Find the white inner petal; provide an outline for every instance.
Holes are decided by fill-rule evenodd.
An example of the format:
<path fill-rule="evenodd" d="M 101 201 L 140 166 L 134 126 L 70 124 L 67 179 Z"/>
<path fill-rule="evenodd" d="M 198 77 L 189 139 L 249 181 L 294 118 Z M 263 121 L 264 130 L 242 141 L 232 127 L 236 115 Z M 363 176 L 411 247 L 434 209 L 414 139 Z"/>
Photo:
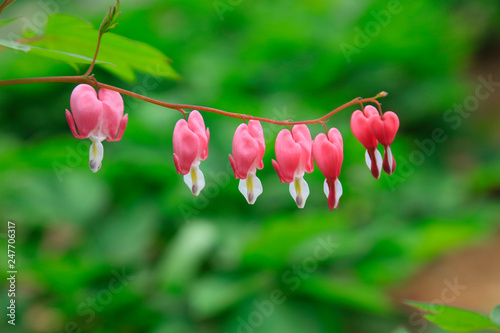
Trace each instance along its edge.
<path fill-rule="evenodd" d="M 334 181 L 335 191 L 335 204 L 334 208 L 337 208 L 339 203 L 339 200 L 343 193 L 343 189 L 340 181 L 338 179 Z M 330 192 L 328 184 L 326 179 L 325 178 L 324 185 L 324 192 L 327 198 L 328 198 Z"/>
<path fill-rule="evenodd" d="M 89 135 L 89 139 L 93 141 L 94 142 L 100 142 L 105 140 L 106 138 L 106 136 L 103 136 L 100 132 L 101 123 L 99 123 L 99 127 L 95 130 Z M 95 134 L 97 133 L 98 135 Z"/>
<path fill-rule="evenodd" d="M 192 192 L 195 196 L 198 196 L 200 192 L 204 187 L 205 185 L 205 181 L 204 176 L 202 172 L 199 167 L 199 163 L 192 165 L 189 172 L 185 175 L 184 176 L 184 181 L 188 187 Z"/>
<path fill-rule="evenodd" d="M 365 153 L 365 158 L 366 164 L 371 171 L 371 159 L 369 155 L 368 150 L 366 150 Z"/>
<path fill-rule="evenodd" d="M 379 172 L 379 178 L 381 172 L 383 163 L 383 159 L 379 151 L 376 148 L 375 152 L 375 156 L 377 164 L 377 165 Z"/>
<path fill-rule="evenodd" d="M 307 199 L 310 193 L 309 188 L 307 182 L 303 179 L 303 175 L 298 177 L 294 177 L 294 181 L 290 183 L 289 190 L 292 197 L 295 201 L 298 207 L 300 208 L 304 208 Z"/>
<path fill-rule="evenodd" d="M 387 146 L 386 151 L 387 156 L 390 169 L 392 171 L 394 170 L 393 161 L 394 161 L 393 158 L 392 152 L 390 147 L 388 147 Z"/>
<path fill-rule="evenodd" d="M 376 161 L 377 169 L 379 172 L 377 179 L 380 177 L 382 168 L 383 160 L 383 159 L 380 153 L 376 148 L 375 151 L 374 150 Z M 365 160 L 368 167 L 371 171 L 371 168 L 372 162 L 367 149 L 367 151 L 365 153 Z"/>
<path fill-rule="evenodd" d="M 324 192 L 327 198 L 328 198 L 329 194 L 329 187 L 327 183 L 327 180 L 325 179 L 323 188 L 324 190 Z"/>
<path fill-rule="evenodd" d="M 337 179 L 334 184 L 335 186 L 335 196 L 336 194 L 335 203 L 335 208 L 337 208 L 339 203 L 339 200 L 343 193 L 343 189 L 340 181 Z"/>
<path fill-rule="evenodd" d="M 93 141 L 90 147 L 89 154 L 89 166 L 91 170 L 95 173 L 101 168 L 103 156 L 103 146 L 101 142 L 99 141 Z"/>
<path fill-rule="evenodd" d="M 240 179 L 239 185 L 238 187 L 240 191 L 246 199 L 249 204 L 254 204 L 257 198 L 263 191 L 262 185 L 260 179 L 253 173 L 249 173 L 246 179 Z"/>

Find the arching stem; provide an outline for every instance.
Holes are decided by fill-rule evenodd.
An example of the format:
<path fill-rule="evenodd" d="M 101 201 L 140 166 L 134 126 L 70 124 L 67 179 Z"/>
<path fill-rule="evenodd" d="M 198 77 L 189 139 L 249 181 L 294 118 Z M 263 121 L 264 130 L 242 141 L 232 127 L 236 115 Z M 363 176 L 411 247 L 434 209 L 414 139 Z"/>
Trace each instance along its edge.
<path fill-rule="evenodd" d="M 289 126 L 301 124 L 320 124 L 335 114 L 351 106 L 363 103 L 371 103 L 376 104 L 381 112 L 381 105 L 376 99 L 387 96 L 387 92 L 382 92 L 373 97 L 367 98 L 356 98 L 336 108 L 322 116 L 315 119 L 298 121 L 280 120 L 275 120 L 266 118 L 243 114 L 225 111 L 209 107 L 185 104 L 168 103 L 151 98 L 114 86 L 102 83 L 97 84 L 92 78 L 81 76 L 56 76 L 54 77 L 48 77 L 28 78 L 4 80 L 0 80 L 0 86 L 5 86 L 26 84 L 47 83 L 64 83 L 87 84 L 115 91 L 125 95 L 157 105 L 179 111 L 179 109 L 195 110 L 214 113 L 229 117 L 245 120 L 256 120 L 276 125 Z"/>

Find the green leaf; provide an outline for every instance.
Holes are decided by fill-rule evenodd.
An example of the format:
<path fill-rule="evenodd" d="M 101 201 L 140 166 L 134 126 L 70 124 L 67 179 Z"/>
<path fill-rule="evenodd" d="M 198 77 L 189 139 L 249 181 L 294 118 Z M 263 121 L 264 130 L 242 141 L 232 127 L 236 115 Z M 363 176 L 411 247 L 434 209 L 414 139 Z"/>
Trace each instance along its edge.
<path fill-rule="evenodd" d="M 7 25 L 13 22 L 19 18 L 17 17 L 8 19 L 0 20 L 0 27 Z"/>
<path fill-rule="evenodd" d="M 491 311 L 490 316 L 490 318 L 493 323 L 499 327 L 500 327 L 500 305 L 498 305 Z"/>
<path fill-rule="evenodd" d="M 303 293 L 321 300 L 328 301 L 335 303 L 344 304 L 354 308 L 380 314 L 387 314 L 393 312 L 391 302 L 385 293 L 378 288 L 364 284 L 356 280 L 327 276 L 314 275 L 302 280 L 296 292 Z M 287 278 L 290 282 L 292 278 Z M 297 278 L 294 283 L 298 283 Z"/>
<path fill-rule="evenodd" d="M 67 52 L 35 46 L 19 43 L 18 42 L 0 39 L 0 45 L 10 49 L 21 51 L 28 53 L 34 54 L 40 56 L 57 60 L 64 61 L 71 63 L 77 63 L 90 64 L 93 59 L 79 54 Z M 109 63 L 100 62 L 100 63 L 109 65 L 113 67 L 113 63 Z"/>
<path fill-rule="evenodd" d="M 129 39 L 112 33 L 103 34 L 101 45 L 97 59 L 107 63 L 112 63 L 116 65 L 100 64 L 101 67 L 122 79 L 131 82 L 135 80 L 136 76 L 135 72 L 141 72 L 152 76 L 173 79 L 179 78 L 178 74 L 173 70 L 169 63 L 170 59 L 157 49 L 147 44 Z M 80 54 L 92 58 L 94 54 L 99 32 L 88 22 L 72 16 L 59 14 L 56 14 L 49 17 L 44 37 L 33 44 L 42 47 Z"/>
<path fill-rule="evenodd" d="M 189 299 L 191 307 L 197 317 L 205 319 L 217 315 L 233 306 L 247 297 L 261 290 L 265 285 L 269 283 L 269 277 L 262 275 L 254 275 L 242 278 L 226 278 L 218 276 L 212 276 L 198 280 L 193 284 Z"/>
<path fill-rule="evenodd" d="M 159 266 L 159 273 L 162 277 L 162 286 L 167 290 L 180 293 L 185 291 L 195 277 L 203 261 L 208 254 L 209 250 L 215 245 L 218 234 L 213 225 L 202 221 L 197 221 L 185 225 L 180 231 L 172 242 L 169 248 L 165 250 L 162 261 Z"/>
<path fill-rule="evenodd" d="M 32 47 L 29 46 L 29 45 L 18 43 L 17 42 L 8 40 L 0 39 L 0 45 L 8 48 L 11 49 L 27 52 L 29 52 Z"/>
<path fill-rule="evenodd" d="M 411 301 L 406 301 L 405 303 L 413 307 L 428 313 L 423 317 L 445 330 L 456 332 L 473 332 L 478 330 L 496 328 L 498 327 L 486 316 L 482 314 L 462 309 L 439 304 L 426 303 Z"/>

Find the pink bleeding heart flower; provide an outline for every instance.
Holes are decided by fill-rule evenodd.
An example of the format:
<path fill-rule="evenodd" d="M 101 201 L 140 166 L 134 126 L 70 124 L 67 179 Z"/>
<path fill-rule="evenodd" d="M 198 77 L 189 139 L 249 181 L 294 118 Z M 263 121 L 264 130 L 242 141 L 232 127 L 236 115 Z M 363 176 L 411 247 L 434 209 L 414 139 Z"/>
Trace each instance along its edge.
<path fill-rule="evenodd" d="M 104 140 L 113 141 L 120 141 L 123 135 L 128 121 L 128 113 L 123 117 L 124 105 L 121 95 L 117 92 L 103 88 L 100 89 L 98 93 L 92 86 L 85 84 L 79 84 L 72 92 L 70 99 L 71 112 L 67 109 L 65 113 L 67 122 L 74 137 L 78 139 L 90 138 L 92 142 L 89 154 L 89 166 L 92 171 L 96 172 L 101 168 L 103 156 L 103 146 L 101 142 Z"/>
<path fill-rule="evenodd" d="M 324 192 L 328 199 L 329 210 L 338 209 L 339 199 L 343 192 L 339 177 L 343 160 L 343 141 L 340 132 L 335 128 L 331 128 L 328 133 L 328 138 L 323 132 L 317 135 L 313 143 L 313 157 L 318 167 L 326 178 L 324 184 Z"/>
<path fill-rule="evenodd" d="M 380 178 L 382 167 L 382 157 L 380 153 L 377 149 L 378 141 L 372 133 L 370 127 L 370 119 L 379 116 L 379 114 L 376 108 L 370 105 L 369 105 L 364 108 L 364 112 L 358 110 L 353 113 L 351 119 L 351 129 L 353 134 L 366 149 L 365 157 L 366 163 L 372 174 L 376 179 Z"/>
<path fill-rule="evenodd" d="M 229 155 L 229 159 L 236 179 L 240 179 L 239 185 L 239 189 L 249 204 L 254 204 L 257 198 L 263 191 L 261 182 L 256 175 L 256 169 L 263 169 L 263 158 L 265 151 L 265 142 L 262 127 L 259 121 L 253 120 L 249 120 L 248 125 L 244 124 L 239 125 L 234 134 L 232 151 L 234 155 Z"/>
<path fill-rule="evenodd" d="M 173 157 L 176 169 L 178 173 L 184 175 L 184 180 L 186 184 L 190 189 L 194 195 L 198 195 L 205 185 L 205 181 L 204 176 L 199 167 L 201 161 L 208 157 L 208 145 L 210 136 L 209 129 L 205 128 L 205 124 L 202 116 L 198 111 L 194 110 L 189 114 L 188 121 L 181 119 L 176 123 L 173 135 Z"/>
<path fill-rule="evenodd" d="M 306 125 L 301 124 L 294 126 L 291 132 L 287 129 L 280 130 L 275 143 L 276 159 L 271 161 L 282 183 L 290 183 L 289 190 L 296 203 L 299 208 L 303 208 L 310 192 L 307 182 L 303 178 L 305 172 L 311 173 L 314 169 L 312 154 L 312 140 L 310 132 Z"/>
<path fill-rule="evenodd" d="M 378 115 L 374 116 L 369 119 L 370 130 L 374 137 L 384 146 L 385 150 L 383 161 L 383 168 L 386 173 L 392 175 L 396 167 L 396 163 L 390 147 L 395 138 L 397 132 L 399 128 L 399 121 L 398 117 L 394 112 L 388 111 L 383 114 L 382 116 Z"/>

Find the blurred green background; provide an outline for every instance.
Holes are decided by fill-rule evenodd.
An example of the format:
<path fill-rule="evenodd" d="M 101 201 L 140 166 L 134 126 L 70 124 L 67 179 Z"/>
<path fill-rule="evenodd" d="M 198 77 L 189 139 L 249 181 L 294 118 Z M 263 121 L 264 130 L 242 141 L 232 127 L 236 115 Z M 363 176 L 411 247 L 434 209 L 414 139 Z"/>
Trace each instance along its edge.
<path fill-rule="evenodd" d="M 2 332 L 149 332 L 159 333 L 220 332 L 392 332 L 402 326 L 413 332 L 442 332 L 400 304 L 404 298 L 440 302 L 486 313 L 500 302 L 499 245 L 500 147 L 499 83 L 484 87 L 483 80 L 500 82 L 500 4 L 496 1 L 318 1 L 266 1 L 122 0 L 117 34 L 150 44 L 169 56 L 181 80 L 157 79 L 142 73 L 126 82 L 97 67 L 94 72 L 98 80 L 170 102 L 209 106 L 268 118 L 301 120 L 315 118 L 358 96 L 370 97 L 383 90 L 390 92 L 382 107 L 398 114 L 402 125 L 393 147 L 398 166 L 395 174 L 374 180 L 364 162 L 364 149 L 349 131 L 350 109 L 337 114 L 327 123 L 343 132 L 345 158 L 340 179 L 345 190 L 338 211 L 328 212 L 320 170 L 305 176 L 312 191 L 304 210 L 299 210 L 271 166 L 278 126 L 263 124 L 267 146 L 263 170 L 258 172 L 265 191 L 251 207 L 239 192 L 228 161 L 233 133 L 240 121 L 212 114 L 203 114 L 211 133 L 209 158 L 200 165 L 208 184 L 199 197 L 194 198 L 175 169 L 172 157 L 172 132 L 179 113 L 125 97 L 129 123 L 122 141 L 104 144 L 103 168 L 95 175 L 88 169 L 88 140 L 76 140 L 71 135 L 64 116 L 74 84 L 44 84 L 0 87 L 0 213 L 2 244 L 6 244 L 7 220 L 17 222 L 17 326 L 8 328 L 4 314 L 0 326 Z M 73 15 L 99 25 L 111 1 L 17 1 L 2 13 L 1 19 L 20 16 L 43 23 L 43 14 L 51 11 Z M 0 79 L 83 74 L 87 66 L 79 66 L 79 71 L 65 63 L 0 48 Z M 23 28 L 23 20 L 0 28 L 0 36 Z M 2 245 L 2 277 L 7 269 L 6 245 Z M 2 284 L 0 304 L 7 305 L 6 284 Z M 320 125 L 309 126 L 313 136 L 324 130 Z M 458 281 L 460 288 L 449 288 Z"/>

